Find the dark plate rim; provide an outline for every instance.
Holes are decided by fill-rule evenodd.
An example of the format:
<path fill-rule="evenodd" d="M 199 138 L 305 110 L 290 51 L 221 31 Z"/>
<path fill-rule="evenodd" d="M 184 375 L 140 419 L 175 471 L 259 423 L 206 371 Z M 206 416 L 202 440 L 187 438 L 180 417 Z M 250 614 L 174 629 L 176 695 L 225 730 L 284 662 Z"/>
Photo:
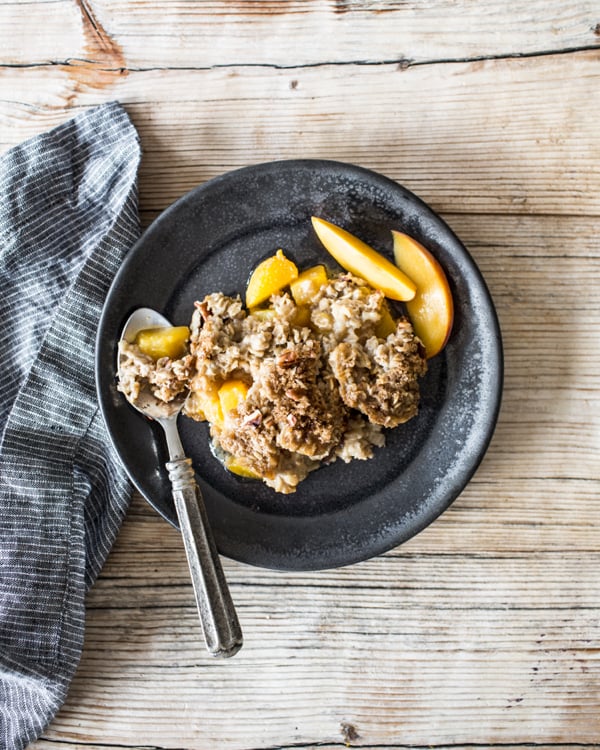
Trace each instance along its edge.
<path fill-rule="evenodd" d="M 490 382 L 491 402 L 484 431 L 478 435 L 477 450 L 472 453 L 470 464 L 444 493 L 444 500 L 428 508 L 391 535 L 371 544 L 368 549 L 354 554 L 344 554 L 343 549 L 336 554 L 328 553 L 326 559 L 297 557 L 281 559 L 276 553 L 271 559 L 264 549 L 262 559 L 242 554 L 234 542 L 222 536 L 217 539 L 220 552 L 241 562 L 268 568 L 286 570 L 321 570 L 353 564 L 383 553 L 405 542 L 427 527 L 453 503 L 473 477 L 488 449 L 496 427 L 501 407 L 504 375 L 504 357 L 500 324 L 488 287 L 482 274 L 470 253 L 448 224 L 428 205 L 411 191 L 393 180 L 373 170 L 350 163 L 324 159 L 286 159 L 250 165 L 217 176 L 193 188 L 171 204 L 154 219 L 128 253 L 115 277 L 107 295 L 98 326 L 95 363 L 97 397 L 110 439 L 134 486 L 157 512 L 174 527 L 178 528 L 176 515 L 167 513 L 149 497 L 133 466 L 124 459 L 110 424 L 109 405 L 105 399 L 106 369 L 101 344 L 111 299 L 128 274 L 128 270 L 152 233 L 166 222 L 184 206 L 223 183 L 238 180 L 248 174 L 258 174 L 282 168 L 289 169 L 341 170 L 371 180 L 375 179 L 382 185 L 393 191 L 400 191 L 413 202 L 416 207 L 436 223 L 438 227 L 462 253 L 463 259 L 469 266 L 469 271 L 486 297 L 489 306 L 486 312 L 492 329 L 489 333 L 494 343 L 493 352 L 497 361 L 487 370 L 492 373 L 494 382 Z"/>

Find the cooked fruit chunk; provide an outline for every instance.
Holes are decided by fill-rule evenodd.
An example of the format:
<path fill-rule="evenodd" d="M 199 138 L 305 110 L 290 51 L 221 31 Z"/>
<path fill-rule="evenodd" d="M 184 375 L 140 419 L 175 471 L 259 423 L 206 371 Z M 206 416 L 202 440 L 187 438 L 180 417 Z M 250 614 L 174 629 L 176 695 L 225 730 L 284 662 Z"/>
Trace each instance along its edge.
<path fill-rule="evenodd" d="M 407 311 L 415 332 L 424 345 L 427 358 L 431 358 L 441 351 L 447 342 L 452 328 L 454 312 L 453 301 L 446 275 L 440 264 L 428 250 L 411 237 L 403 233 L 393 231 L 395 261 L 399 267 L 415 281 L 417 288 L 416 296 L 406 304 Z"/>
<path fill-rule="evenodd" d="M 189 395 L 184 409 L 186 414 L 194 419 L 201 421 L 205 420 L 212 424 L 220 426 L 223 424 L 223 413 L 219 396 L 218 390 L 215 388 L 210 390 L 196 391 L 191 391 Z"/>
<path fill-rule="evenodd" d="M 261 477 L 242 463 L 240 460 L 233 456 L 231 456 L 225 460 L 225 465 L 228 470 L 234 474 L 245 478 L 254 479 L 261 479 Z"/>
<path fill-rule="evenodd" d="M 310 308 L 306 305 L 299 305 L 296 310 L 296 312 L 293 321 L 294 325 L 298 327 L 309 327 L 311 323 L 311 312 Z"/>
<path fill-rule="evenodd" d="M 316 217 L 312 217 L 312 224 L 320 240 L 328 251 L 342 267 L 365 280 L 372 287 L 380 290 L 389 298 L 406 302 L 414 297 L 416 289 L 415 283 L 395 265 L 371 247 L 347 231 L 331 223 Z"/>
<path fill-rule="evenodd" d="M 290 291 L 293 298 L 297 305 L 306 305 L 310 303 L 320 288 L 327 283 L 328 278 L 326 270 L 323 265 L 317 265 L 304 270 L 290 285 Z"/>
<path fill-rule="evenodd" d="M 258 320 L 263 321 L 274 320 L 276 317 L 276 312 L 274 308 L 260 308 L 258 309 L 253 309 L 249 310 L 250 314 L 258 319 Z"/>
<path fill-rule="evenodd" d="M 191 332 L 187 326 L 178 326 L 176 327 L 168 327 L 145 329 L 139 332 L 135 339 L 135 343 L 143 353 L 151 357 L 155 360 L 165 357 L 172 359 L 176 359 L 181 357 L 186 353 L 187 347 L 187 341 Z"/>
<path fill-rule="evenodd" d="M 396 330 L 396 322 L 390 312 L 387 304 L 384 304 L 382 308 L 382 314 L 375 331 L 377 337 L 380 338 L 385 339 Z"/>
<path fill-rule="evenodd" d="M 238 379 L 232 379 L 225 382 L 218 390 L 218 396 L 223 416 L 225 417 L 245 400 L 249 389 L 247 384 L 243 381 Z"/>
<path fill-rule="evenodd" d="M 289 285 L 291 281 L 298 277 L 298 270 L 295 264 L 284 256 L 283 251 L 279 249 L 276 254 L 260 263 L 253 272 L 250 278 L 246 292 L 246 306 L 252 309 L 270 298 L 272 294 L 280 291 Z"/>

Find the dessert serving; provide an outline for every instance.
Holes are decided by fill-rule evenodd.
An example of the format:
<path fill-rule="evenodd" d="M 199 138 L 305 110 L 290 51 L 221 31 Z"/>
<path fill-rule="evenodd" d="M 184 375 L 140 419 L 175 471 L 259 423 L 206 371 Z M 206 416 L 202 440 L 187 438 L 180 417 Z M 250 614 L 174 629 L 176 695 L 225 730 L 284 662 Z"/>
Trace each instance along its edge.
<path fill-rule="evenodd" d="M 325 463 L 369 459 L 385 442 L 383 430 L 406 422 L 418 414 L 420 380 L 427 370 L 427 359 L 439 353 L 447 341 L 452 323 L 452 297 L 443 271 L 431 254 L 408 236 L 394 232 L 395 265 L 345 230 L 313 217 L 313 227 L 323 244 L 345 271 L 329 273 L 324 264 L 300 270 L 280 249 L 254 269 L 243 299 L 215 292 L 196 302 L 189 326 L 140 331 L 134 343 L 120 342 L 120 389 L 133 403 L 145 388 L 165 404 L 187 392 L 183 413 L 194 420 L 209 422 L 214 451 L 230 472 L 262 481 L 278 492 L 290 494 L 309 473 Z M 387 299 L 407 304 L 407 314 L 398 314 Z"/>

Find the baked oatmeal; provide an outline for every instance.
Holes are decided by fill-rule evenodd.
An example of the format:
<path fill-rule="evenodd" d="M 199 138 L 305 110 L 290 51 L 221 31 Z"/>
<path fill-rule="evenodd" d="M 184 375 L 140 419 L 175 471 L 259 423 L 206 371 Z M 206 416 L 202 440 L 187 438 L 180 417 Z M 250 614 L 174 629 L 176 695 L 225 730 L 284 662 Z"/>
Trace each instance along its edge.
<path fill-rule="evenodd" d="M 189 354 L 177 359 L 172 359 L 168 357 L 161 357 L 157 360 L 142 351 L 138 345 L 121 340 L 119 344 L 119 355 L 120 361 L 118 389 L 125 394 L 130 402 L 134 403 L 139 399 L 141 391 L 145 388 L 158 400 L 168 403 L 187 391 L 190 378 L 194 368 L 193 357 Z"/>
<path fill-rule="evenodd" d="M 240 299 L 215 292 L 196 303 L 190 326 L 189 352 L 179 359 L 146 357 L 135 344 L 122 344 L 120 389 L 135 401 L 141 389 L 148 387 L 157 398 L 168 401 L 188 390 L 183 413 L 192 419 L 209 422 L 211 438 L 218 454 L 226 455 L 225 465 L 242 474 L 259 478 L 279 493 L 291 493 L 310 472 L 337 459 L 344 461 L 371 459 L 375 447 L 384 446 L 383 428 L 394 427 L 416 416 L 419 400 L 419 380 L 427 370 L 423 347 L 406 318 L 391 319 L 383 293 L 350 273 L 341 273 L 328 278 L 306 304 L 298 305 L 287 290 L 271 295 L 268 308 L 247 310 Z"/>

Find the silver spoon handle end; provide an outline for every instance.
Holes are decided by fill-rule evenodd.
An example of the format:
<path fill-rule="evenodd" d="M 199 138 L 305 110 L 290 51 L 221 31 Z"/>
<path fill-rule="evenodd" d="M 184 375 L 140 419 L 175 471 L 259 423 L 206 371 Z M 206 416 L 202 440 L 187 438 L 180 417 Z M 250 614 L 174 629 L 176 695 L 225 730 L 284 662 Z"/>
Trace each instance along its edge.
<path fill-rule="evenodd" d="M 242 632 L 224 574 L 212 534 L 203 500 L 195 478 L 191 460 L 187 457 L 167 462 L 166 466 L 172 485 L 172 492 L 191 576 L 201 623 L 207 648 L 210 654 L 216 657 L 230 657 L 239 651 L 243 642 Z"/>

